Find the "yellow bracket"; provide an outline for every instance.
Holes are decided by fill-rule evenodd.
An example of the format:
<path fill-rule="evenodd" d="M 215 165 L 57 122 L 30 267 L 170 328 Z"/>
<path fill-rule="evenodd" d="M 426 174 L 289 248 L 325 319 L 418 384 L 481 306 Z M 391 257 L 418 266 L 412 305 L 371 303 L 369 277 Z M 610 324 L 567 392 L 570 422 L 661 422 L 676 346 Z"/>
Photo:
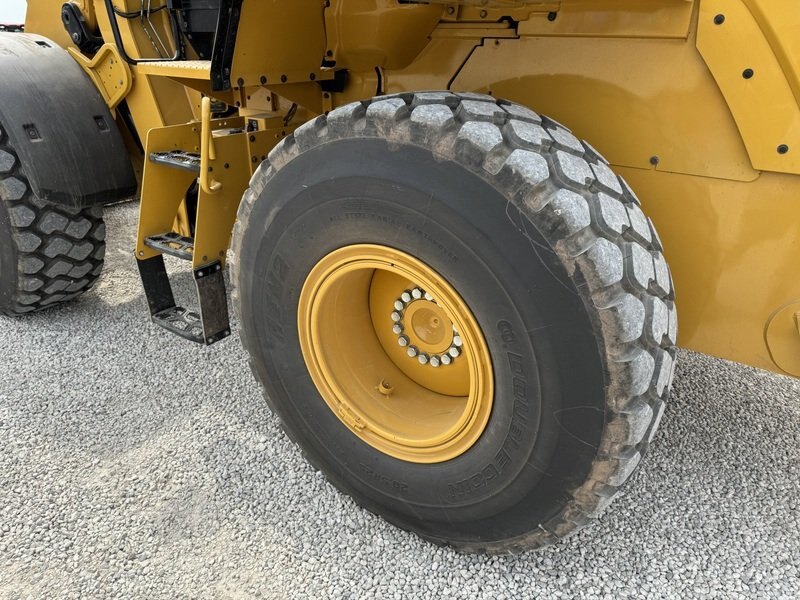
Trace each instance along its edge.
<path fill-rule="evenodd" d="M 92 59 L 88 59 L 76 49 L 71 47 L 67 49 L 70 54 L 88 75 L 104 99 L 109 108 L 113 110 L 131 92 L 133 85 L 133 79 L 130 68 L 126 62 L 122 59 L 116 47 L 111 44 L 105 44 L 100 48 Z"/>
<path fill-rule="evenodd" d="M 209 97 L 203 97 L 201 105 L 201 157 L 200 186 L 203 192 L 207 194 L 215 194 L 221 189 L 222 184 L 211 177 L 209 163 L 216 160 L 216 156 L 211 128 L 211 102 Z"/>

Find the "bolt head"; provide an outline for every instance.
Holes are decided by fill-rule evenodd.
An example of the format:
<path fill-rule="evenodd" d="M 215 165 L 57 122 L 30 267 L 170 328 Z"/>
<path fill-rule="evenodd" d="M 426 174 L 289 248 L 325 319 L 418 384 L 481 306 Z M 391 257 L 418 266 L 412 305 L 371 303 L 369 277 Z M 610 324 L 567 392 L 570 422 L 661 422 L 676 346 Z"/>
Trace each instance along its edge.
<path fill-rule="evenodd" d="M 440 357 L 441 362 L 443 365 L 447 365 L 451 364 L 452 360 L 450 356 L 445 354 Z"/>
<path fill-rule="evenodd" d="M 439 367 L 441 363 L 440 357 L 436 356 L 432 356 L 430 359 L 430 365 L 435 368 Z"/>
<path fill-rule="evenodd" d="M 433 302 L 434 300 L 433 296 L 430 293 L 426 292 L 425 291 L 424 296 L 425 300 Z"/>
<path fill-rule="evenodd" d="M 407 348 L 407 355 L 412 358 L 416 357 L 419 353 L 418 349 L 414 346 L 411 346 Z"/>
<path fill-rule="evenodd" d="M 429 359 L 428 355 L 423 353 L 418 356 L 418 361 L 419 363 L 424 365 L 428 363 Z"/>
<path fill-rule="evenodd" d="M 399 300 L 395 301 L 394 306 L 395 310 L 400 311 L 404 310 L 405 306 L 404 302 L 400 301 L 402 300 Z"/>
<path fill-rule="evenodd" d="M 393 326 L 392 330 L 394 334 L 399 335 L 403 332 L 403 328 L 402 324 L 396 322 Z"/>
<path fill-rule="evenodd" d="M 452 345 L 448 351 L 448 354 L 453 358 L 457 358 L 461 353 L 460 349 L 457 347 L 453 346 Z"/>
<path fill-rule="evenodd" d="M 409 338 L 405 336 L 400 336 L 398 339 L 398 343 L 401 347 L 405 347 L 408 346 L 409 342 Z"/>
<path fill-rule="evenodd" d="M 413 298 L 418 300 L 418 299 L 422 298 L 424 293 L 421 289 L 418 288 L 414 288 L 411 293 Z"/>
<path fill-rule="evenodd" d="M 396 311 L 391 313 L 391 319 L 396 323 L 400 322 L 402 318 L 402 316 L 398 311 L 397 313 Z"/>
<path fill-rule="evenodd" d="M 401 295 L 401 300 L 405 303 L 409 303 L 413 299 L 411 293 L 408 291 L 404 291 Z"/>
<path fill-rule="evenodd" d="M 457 347 L 461 347 L 463 343 L 462 339 L 459 335 L 455 335 L 453 339 L 453 345 Z"/>

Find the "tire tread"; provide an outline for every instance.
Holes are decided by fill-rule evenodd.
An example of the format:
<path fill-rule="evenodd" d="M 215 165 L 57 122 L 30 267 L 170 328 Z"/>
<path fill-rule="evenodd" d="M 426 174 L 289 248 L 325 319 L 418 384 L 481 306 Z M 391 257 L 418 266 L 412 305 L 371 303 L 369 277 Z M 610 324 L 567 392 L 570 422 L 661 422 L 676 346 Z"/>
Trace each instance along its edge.
<path fill-rule="evenodd" d="M 11 239 L 0 251 L 12 253 L 12 263 L 16 265 L 16 272 L 0 276 L 13 278 L 10 292 L 0 299 L 0 315 L 16 316 L 35 312 L 72 299 L 91 289 L 101 273 L 105 252 L 105 227 L 100 206 L 79 209 L 55 204 L 37 198 L 32 191 L 16 153 L 0 129 L 0 156 L 5 157 L 0 175 L 0 211 L 7 213 Z"/>

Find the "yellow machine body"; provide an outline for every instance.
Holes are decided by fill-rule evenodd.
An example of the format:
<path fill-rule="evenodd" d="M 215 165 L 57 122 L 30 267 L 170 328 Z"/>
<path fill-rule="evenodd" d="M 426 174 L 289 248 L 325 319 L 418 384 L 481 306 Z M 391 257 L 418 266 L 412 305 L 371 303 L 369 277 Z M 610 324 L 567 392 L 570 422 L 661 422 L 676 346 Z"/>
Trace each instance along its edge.
<path fill-rule="evenodd" d="M 660 232 L 675 281 L 683 347 L 800 377 L 800 35 L 800 14 L 793 0 L 575 0 L 400 3 L 396 0 L 243 0 L 225 87 L 214 86 L 213 62 L 188 55 L 187 60 L 127 63 L 117 47 L 105 0 L 73 1 L 105 45 L 94 55 L 85 55 L 72 42 L 60 20 L 61 0 L 29 0 L 26 31 L 42 34 L 69 48 L 113 110 L 124 102 L 145 153 L 183 149 L 204 154 L 194 232 L 196 268 L 214 257 L 224 262 L 236 210 L 251 173 L 281 139 L 310 118 L 344 104 L 382 94 L 421 90 L 476 91 L 519 102 L 564 123 L 602 152 L 633 187 Z M 133 131 L 128 131 L 133 162 L 144 165 L 137 256 L 152 256 L 143 239 L 171 228 L 184 233 L 190 228 L 183 196 L 191 180 L 143 159 Z M 152 32 L 174 49 L 166 11 L 154 13 L 147 28 L 140 19 L 115 19 L 127 56 L 157 59 Z M 235 114 L 211 120 L 202 97 L 226 103 Z M 118 12 L 140 12 L 142 0 L 114 0 Z"/>

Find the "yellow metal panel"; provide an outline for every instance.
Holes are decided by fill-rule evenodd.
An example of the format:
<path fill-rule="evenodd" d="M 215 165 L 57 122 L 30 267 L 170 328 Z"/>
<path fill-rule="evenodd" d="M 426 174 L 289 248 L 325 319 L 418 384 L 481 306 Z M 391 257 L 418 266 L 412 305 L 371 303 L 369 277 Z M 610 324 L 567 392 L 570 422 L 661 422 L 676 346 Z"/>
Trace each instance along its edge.
<path fill-rule="evenodd" d="M 469 56 L 481 39 L 479 31 L 474 37 L 440 36 L 437 31 L 432 40 L 415 61 L 408 68 L 398 71 L 386 71 L 385 89 L 387 93 L 395 93 L 405 91 L 431 89 L 446 89 L 450 80 Z M 348 95 L 346 101 L 359 99 Z"/>
<path fill-rule="evenodd" d="M 255 120 L 259 125 L 259 130 L 255 131 L 249 132 L 247 137 L 248 147 L 248 153 L 251 175 L 257 168 L 267 157 L 270 151 L 284 138 L 295 130 L 298 125 L 304 121 L 299 118 L 296 123 L 286 126 L 283 117 L 269 117 L 267 118 L 256 118 Z"/>
<path fill-rule="evenodd" d="M 49 38 L 64 48 L 75 47 L 73 42 L 67 33 L 60 19 L 61 10 L 64 0 L 28 0 L 25 24 L 25 32 L 38 34 Z M 6 2 L 8 0 L 0 0 Z"/>
<path fill-rule="evenodd" d="M 691 40 L 660 39 L 540 37 L 515 40 L 497 40 L 477 48 L 452 85 L 452 89 L 490 91 L 496 96 L 520 102 L 563 122 L 597 147 L 615 164 L 649 169 L 657 156 L 658 170 L 740 180 L 752 180 L 757 177 L 724 98 Z"/>
<path fill-rule="evenodd" d="M 800 106 L 779 60 L 752 14 L 741 0 L 701 0 L 697 45 L 721 89 L 737 122 L 755 169 L 800 174 Z M 793 37 L 800 35 L 800 16 L 795 2 L 793 10 L 786 10 L 785 18 L 795 24 Z M 724 16 L 723 22 L 718 16 Z"/>
<path fill-rule="evenodd" d="M 325 12 L 326 33 L 328 40 L 326 54 L 329 60 L 335 61 L 338 69 L 342 67 L 364 71 L 378 67 L 386 69 L 398 69 L 408 66 L 425 46 L 431 33 L 444 13 L 443 7 L 434 5 L 398 5 L 395 0 L 334 0 Z"/>
<path fill-rule="evenodd" d="M 758 22 L 763 33 L 780 63 L 781 67 L 791 86 L 798 104 L 800 102 L 800 44 L 800 36 L 797 32 L 800 28 L 800 11 L 796 0 L 743 0 L 745 4 Z"/>
<path fill-rule="evenodd" d="M 523 0 L 518 1 L 490 0 L 486 3 L 482 0 L 461 0 L 458 7 L 451 6 L 448 10 L 446 18 L 463 22 L 468 21 L 487 24 L 497 22 L 504 18 L 509 17 L 515 21 L 523 22 L 527 20 L 532 12 L 546 13 L 559 10 L 561 4 L 561 0 L 541 0 L 537 1 Z M 442 0 L 438 0 L 438 3 L 446 3 Z M 454 5 L 454 1 L 446 4 Z M 513 9 L 508 7 L 514 5 Z"/>
<path fill-rule="evenodd" d="M 800 378 L 800 299 L 783 307 L 775 312 L 769 322 L 766 333 L 766 338 L 770 353 L 774 361 L 782 370 Z"/>
<path fill-rule="evenodd" d="M 208 162 L 214 179 L 220 186 L 220 190 L 210 195 L 201 189 L 198 199 L 193 265 L 195 269 L 217 259 L 224 264 L 237 211 L 243 194 L 248 185 L 251 173 L 249 155 L 245 132 L 227 133 L 214 137 L 215 160 Z"/>
<path fill-rule="evenodd" d="M 798 264 L 800 253 L 800 175 L 765 173 L 753 182 L 739 182 L 666 173 L 650 170 L 617 168 L 640 195 L 645 210 L 652 218 L 664 243 L 665 253 L 674 277 L 680 324 L 680 344 L 684 347 L 778 372 L 800 373 L 786 368 L 791 363 L 781 362 L 782 370 L 773 361 L 765 337 L 765 329 L 776 310 L 800 299 L 800 280 Z M 800 352 L 800 335 L 789 336 L 784 329 L 780 334 L 796 355 Z"/>
<path fill-rule="evenodd" d="M 523 21 L 519 24 L 519 33 L 523 36 L 582 36 L 605 37 L 685 38 L 688 33 L 693 10 L 694 0 L 562 0 L 555 19 L 549 18 L 546 14 L 532 15 L 532 19 Z"/>
<path fill-rule="evenodd" d="M 272 84 L 285 81 L 291 83 L 310 80 L 311 74 L 316 79 L 320 78 L 322 63 L 326 49 L 326 41 L 323 16 L 325 2 L 321 0 L 261 0 L 244 2 L 238 32 L 231 73 L 232 85 L 240 87 L 258 85 L 262 77 Z"/>

